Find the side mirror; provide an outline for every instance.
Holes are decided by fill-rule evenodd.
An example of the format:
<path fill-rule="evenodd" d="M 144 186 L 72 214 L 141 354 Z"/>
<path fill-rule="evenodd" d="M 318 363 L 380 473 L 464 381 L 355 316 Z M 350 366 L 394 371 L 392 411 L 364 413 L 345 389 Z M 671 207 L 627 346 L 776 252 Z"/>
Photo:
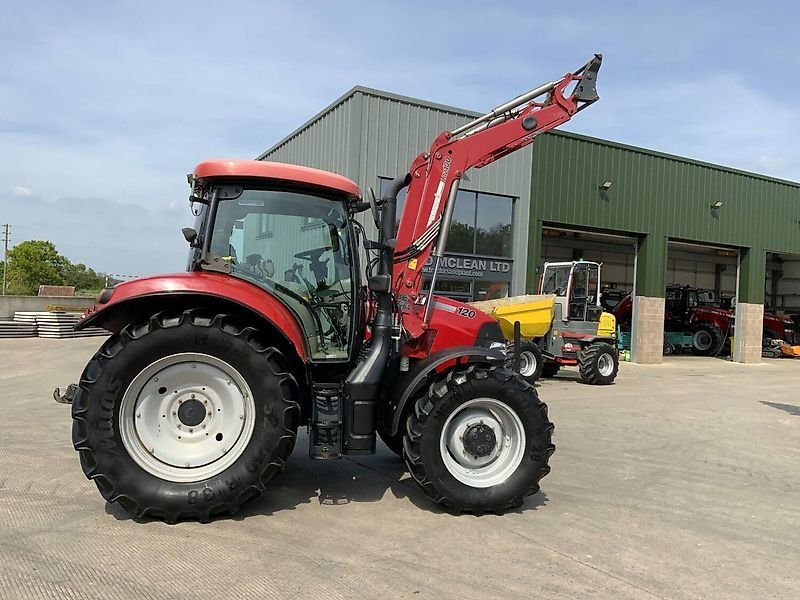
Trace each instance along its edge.
<path fill-rule="evenodd" d="M 374 222 L 377 229 L 380 230 L 381 227 L 380 216 L 378 211 L 377 202 L 374 191 L 371 187 L 368 190 L 368 200 Z"/>
<path fill-rule="evenodd" d="M 197 247 L 197 243 L 198 235 L 196 230 L 190 227 L 182 228 L 182 233 L 184 237 L 189 244 L 191 248 Z"/>

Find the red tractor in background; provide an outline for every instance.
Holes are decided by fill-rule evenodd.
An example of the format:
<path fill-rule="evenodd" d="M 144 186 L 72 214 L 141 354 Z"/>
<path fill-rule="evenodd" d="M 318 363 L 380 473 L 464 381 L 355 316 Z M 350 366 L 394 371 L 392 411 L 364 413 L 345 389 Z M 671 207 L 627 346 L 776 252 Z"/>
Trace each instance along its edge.
<path fill-rule="evenodd" d="M 705 291 L 694 287 L 670 285 L 666 288 L 665 301 L 665 332 L 683 332 L 692 334 L 692 349 L 695 354 L 707 356 L 716 356 L 720 354 L 728 338 L 734 335 L 735 311 L 715 307 L 704 301 Z M 791 344 L 794 343 L 794 321 L 788 316 L 780 316 L 764 312 L 763 321 L 763 335 L 765 339 L 783 340 Z M 632 312 L 632 296 L 628 295 L 613 307 L 612 312 L 621 326 L 630 328 Z"/>
<path fill-rule="evenodd" d="M 207 520 L 218 513 L 231 513 L 262 492 L 284 466 L 295 445 L 297 427 L 308 426 L 310 456 L 319 460 L 376 452 L 376 433 L 405 460 L 411 475 L 431 499 L 454 512 L 499 512 L 520 505 L 549 471 L 553 425 L 534 388 L 507 367 L 506 342 L 496 320 L 464 304 L 422 291 L 422 266 L 434 256 L 433 288 L 446 243 L 460 181 L 468 168 L 479 168 L 527 145 L 598 99 L 595 84 L 602 57 L 597 55 L 583 67 L 504 104 L 456 130 L 442 133 L 391 185 L 379 201 L 371 193 L 364 201 L 356 184 L 345 177 L 309 168 L 257 161 L 214 161 L 201 163 L 189 177 L 195 226 L 183 230 L 191 249 L 187 272 L 134 280 L 103 291 L 78 327 L 101 326 L 113 333 L 84 369 L 73 405 L 73 442 L 84 472 L 109 502 L 117 502 L 136 517 Z M 380 237 L 369 241 L 356 215 L 370 210 Z M 397 193 L 409 187 L 396 238 L 394 232 Z"/>

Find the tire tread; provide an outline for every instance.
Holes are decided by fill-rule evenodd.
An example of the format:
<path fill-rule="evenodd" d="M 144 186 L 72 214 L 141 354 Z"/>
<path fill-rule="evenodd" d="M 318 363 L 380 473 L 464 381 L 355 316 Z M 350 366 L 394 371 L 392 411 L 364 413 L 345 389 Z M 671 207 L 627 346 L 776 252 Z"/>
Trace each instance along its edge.
<path fill-rule="evenodd" d="M 227 314 L 217 314 L 210 318 L 202 318 L 206 313 L 200 309 L 188 309 L 179 314 L 165 311 L 153 315 L 145 321 L 129 324 L 118 333 L 111 336 L 97 352 L 84 369 L 72 407 L 72 445 L 79 453 L 81 468 L 85 476 L 94 482 L 103 497 L 110 503 L 117 503 L 136 519 L 157 518 L 170 523 L 192 519 L 207 523 L 214 515 L 224 513 L 235 514 L 242 504 L 260 495 L 266 487 L 283 469 L 296 441 L 296 430 L 300 413 L 299 404 L 285 391 L 292 390 L 296 394 L 297 384 L 293 376 L 280 363 L 283 358 L 279 349 L 255 342 L 260 332 L 252 327 L 241 327 Z M 197 327 L 215 327 L 226 334 L 243 339 L 255 352 L 266 355 L 265 363 L 279 380 L 285 406 L 282 412 L 282 438 L 277 447 L 278 457 L 264 466 L 255 481 L 231 499 L 224 500 L 196 509 L 168 510 L 154 506 L 143 506 L 132 491 L 118 491 L 110 477 L 101 471 L 95 456 L 101 449 L 93 446 L 89 437 L 87 415 L 92 387 L 96 384 L 105 362 L 113 359 L 128 345 L 160 329 L 170 329 L 188 322 Z"/>

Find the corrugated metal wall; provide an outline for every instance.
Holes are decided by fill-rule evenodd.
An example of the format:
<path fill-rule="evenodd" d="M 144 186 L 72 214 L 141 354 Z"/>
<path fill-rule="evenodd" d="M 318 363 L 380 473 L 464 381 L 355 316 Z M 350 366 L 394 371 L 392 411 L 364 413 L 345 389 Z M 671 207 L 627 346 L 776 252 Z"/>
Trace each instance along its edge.
<path fill-rule="evenodd" d="M 544 223 L 577 226 L 602 231 L 649 236 L 651 250 L 646 267 L 637 271 L 637 284 L 645 295 L 660 295 L 665 283 L 667 239 L 679 240 L 754 249 L 747 258 L 751 272 L 739 293 L 747 301 L 761 301 L 765 250 L 800 254 L 800 185 L 646 150 L 561 132 L 542 135 L 533 148 L 531 229 Z M 534 262 L 538 254 L 538 240 L 533 239 L 529 249 Z M 599 186 L 605 181 L 613 182 L 611 189 L 604 193 Z M 724 204 L 714 211 L 710 206 L 718 201 Z"/>
<path fill-rule="evenodd" d="M 371 187 L 378 191 L 380 177 L 393 177 L 406 171 L 415 156 L 429 148 L 432 141 L 442 131 L 454 129 L 477 116 L 473 113 L 439 105 L 431 105 L 404 97 L 359 87 L 353 90 L 259 158 L 305 165 L 336 172 L 351 178 L 363 189 Z M 532 155 L 529 147 L 482 169 L 468 172 L 469 181 L 462 182 L 462 189 L 517 197 L 514 212 L 514 277 L 511 293 L 523 293 L 525 286 L 525 271 L 527 267 L 530 181 Z"/>
<path fill-rule="evenodd" d="M 539 209 L 532 217 L 549 222 L 634 233 L 662 233 L 670 238 L 755 248 L 759 242 L 769 242 L 764 248 L 800 254 L 800 185 L 767 178 L 670 156 L 564 133 L 545 134 L 537 141 L 533 154 L 533 196 Z M 598 186 L 607 179 L 614 182 L 609 192 L 602 192 Z M 713 213 L 709 205 L 720 200 L 725 204 Z"/>
<path fill-rule="evenodd" d="M 343 175 L 357 181 L 359 132 L 358 126 L 360 115 L 359 103 L 352 102 L 352 97 L 343 97 L 268 151 L 259 157 L 259 159 L 300 165 L 322 169 Z"/>

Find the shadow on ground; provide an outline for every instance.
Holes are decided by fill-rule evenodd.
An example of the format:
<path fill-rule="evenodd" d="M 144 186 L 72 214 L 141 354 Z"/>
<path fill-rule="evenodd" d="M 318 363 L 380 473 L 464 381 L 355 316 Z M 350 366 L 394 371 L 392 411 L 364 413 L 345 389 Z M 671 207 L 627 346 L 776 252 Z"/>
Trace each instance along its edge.
<path fill-rule="evenodd" d="M 269 485 L 263 495 L 246 504 L 242 510 L 234 515 L 214 517 L 214 520 L 228 519 L 243 520 L 257 516 L 274 514 L 306 504 L 317 503 L 333 510 L 351 503 L 380 502 L 389 491 L 395 499 L 407 499 L 418 508 L 436 514 L 443 514 L 447 512 L 430 500 L 407 473 L 404 461 L 380 445 L 377 455 L 358 457 L 346 457 L 339 460 L 312 460 L 305 454 L 307 439 L 305 435 L 298 435 L 297 445 L 283 472 Z M 523 506 L 506 512 L 519 513 L 537 509 L 547 503 L 547 496 L 540 492 L 527 498 Z M 106 503 L 106 512 L 119 520 L 131 520 L 130 516 L 120 505 Z M 150 522 L 154 519 L 137 519 L 137 522 Z"/>
<path fill-rule="evenodd" d="M 800 406 L 788 405 L 790 404 L 775 403 L 767 401 L 759 401 L 763 404 L 783 411 L 795 416 L 800 416 Z"/>

